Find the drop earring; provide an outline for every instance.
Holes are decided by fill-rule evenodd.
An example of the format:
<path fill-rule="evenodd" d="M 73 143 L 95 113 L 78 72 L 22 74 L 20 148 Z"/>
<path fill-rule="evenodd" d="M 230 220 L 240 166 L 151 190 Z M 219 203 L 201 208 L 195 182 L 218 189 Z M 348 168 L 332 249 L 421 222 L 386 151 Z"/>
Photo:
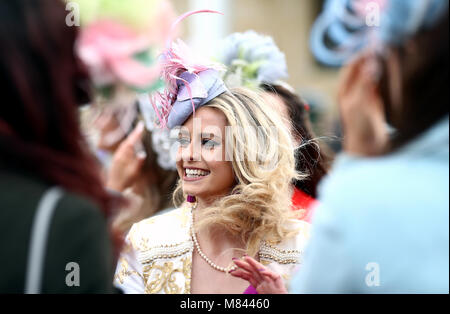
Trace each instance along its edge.
<path fill-rule="evenodd" d="M 195 203 L 196 201 L 196 200 L 195 196 L 189 195 L 187 197 L 187 202 L 190 203 Z"/>

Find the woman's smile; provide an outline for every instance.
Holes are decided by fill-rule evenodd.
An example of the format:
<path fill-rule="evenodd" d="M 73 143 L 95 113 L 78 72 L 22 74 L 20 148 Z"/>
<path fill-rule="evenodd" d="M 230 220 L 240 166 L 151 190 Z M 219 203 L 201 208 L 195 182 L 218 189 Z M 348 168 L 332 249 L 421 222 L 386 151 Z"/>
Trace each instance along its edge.
<path fill-rule="evenodd" d="M 183 180 L 185 181 L 189 181 L 189 182 L 202 180 L 210 174 L 210 171 L 202 169 L 196 168 L 184 168 L 184 173 Z"/>

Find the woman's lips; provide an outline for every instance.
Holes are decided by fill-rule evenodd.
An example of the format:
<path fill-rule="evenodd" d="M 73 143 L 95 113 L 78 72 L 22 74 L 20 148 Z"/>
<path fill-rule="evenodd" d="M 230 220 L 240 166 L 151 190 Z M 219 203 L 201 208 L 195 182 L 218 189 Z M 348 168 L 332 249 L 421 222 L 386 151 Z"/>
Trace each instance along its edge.
<path fill-rule="evenodd" d="M 193 169 L 196 170 L 200 170 L 208 173 L 206 175 L 192 176 L 187 176 L 187 172 L 185 167 L 184 172 L 183 180 L 186 181 L 192 182 L 193 181 L 198 181 L 208 176 L 209 176 L 210 172 L 206 170 L 197 168 L 187 168 L 191 170 Z"/>
<path fill-rule="evenodd" d="M 185 175 L 184 174 L 183 180 L 185 181 L 189 181 L 189 182 L 193 181 L 197 181 L 202 179 L 210 175 L 208 174 L 209 175 L 194 177 L 188 177 Z"/>

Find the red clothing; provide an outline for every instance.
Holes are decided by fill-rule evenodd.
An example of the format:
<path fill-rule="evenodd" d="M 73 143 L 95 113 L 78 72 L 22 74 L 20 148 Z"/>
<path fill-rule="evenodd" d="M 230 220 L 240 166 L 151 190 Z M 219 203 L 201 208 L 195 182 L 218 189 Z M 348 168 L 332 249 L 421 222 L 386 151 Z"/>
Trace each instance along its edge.
<path fill-rule="evenodd" d="M 312 215 L 313 213 L 313 209 L 317 203 L 317 200 L 300 190 L 294 187 L 294 191 L 292 199 L 292 203 L 294 210 L 301 210 L 305 212 L 301 214 L 300 219 L 305 221 L 309 223 L 311 222 Z"/>

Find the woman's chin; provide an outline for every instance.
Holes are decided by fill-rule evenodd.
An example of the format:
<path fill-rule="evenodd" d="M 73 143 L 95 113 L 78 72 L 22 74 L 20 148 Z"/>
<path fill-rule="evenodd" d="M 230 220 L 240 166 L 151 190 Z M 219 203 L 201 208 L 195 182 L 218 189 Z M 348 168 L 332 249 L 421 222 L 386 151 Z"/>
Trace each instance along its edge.
<path fill-rule="evenodd" d="M 189 195 L 196 196 L 202 195 L 205 191 L 204 187 L 201 186 L 197 183 L 199 182 L 185 182 L 187 181 L 183 182 L 183 191 L 185 195 Z"/>
<path fill-rule="evenodd" d="M 184 189 L 183 190 L 183 191 L 185 195 L 189 195 L 196 196 L 203 195 L 205 191 L 202 189 L 198 189 L 189 187 Z"/>

